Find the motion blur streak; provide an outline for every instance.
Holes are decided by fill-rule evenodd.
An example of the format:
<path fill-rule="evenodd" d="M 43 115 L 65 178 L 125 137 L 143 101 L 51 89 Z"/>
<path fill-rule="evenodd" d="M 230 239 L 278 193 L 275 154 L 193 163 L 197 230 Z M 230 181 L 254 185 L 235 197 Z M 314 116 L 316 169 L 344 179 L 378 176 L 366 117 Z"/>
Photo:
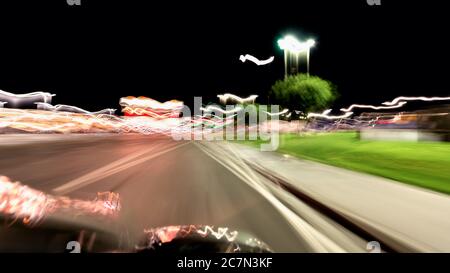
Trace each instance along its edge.
<path fill-rule="evenodd" d="M 189 131 L 193 127 L 201 127 L 201 125 L 211 128 L 220 128 L 233 122 L 235 115 L 224 118 L 213 115 L 196 117 L 178 118 L 171 118 L 172 113 L 168 113 L 161 115 L 151 112 L 156 118 L 149 116 L 132 116 L 118 117 L 113 115 L 101 114 L 96 115 L 90 114 L 83 114 L 67 112 L 58 112 L 38 110 L 32 110 L 1 108 L 0 113 L 0 129 L 13 129 L 30 133 L 138 133 L 147 135 L 152 134 L 163 134 L 168 135 L 172 132 L 181 132 Z"/>
<path fill-rule="evenodd" d="M 283 109 L 285 110 L 280 111 L 282 112 L 270 113 L 266 111 L 262 111 L 265 113 L 270 116 L 278 116 L 283 115 L 289 112 L 289 110 L 287 109 Z"/>
<path fill-rule="evenodd" d="M 234 101 L 235 101 L 242 104 L 245 103 L 254 103 L 254 102 L 258 96 L 259 95 L 252 95 L 246 98 L 239 97 L 239 96 L 228 93 L 221 95 L 217 95 L 221 102 L 222 103 L 226 104 L 229 100 Z"/>
<path fill-rule="evenodd" d="M 36 102 L 38 109 L 49 111 L 54 111 L 69 112 L 87 114 L 91 115 L 95 115 L 104 114 L 113 115 L 116 110 L 117 109 L 110 109 L 112 108 L 104 109 L 99 111 L 93 112 L 88 111 L 75 106 L 60 104 L 54 106 L 48 103 Z"/>
<path fill-rule="evenodd" d="M 57 112 L 38 110 L 31 110 L 17 109 L 1 108 L 0 113 L 0 128 L 7 128 L 14 129 L 31 133 L 134 133 L 148 134 L 169 132 L 171 128 L 179 126 L 179 122 L 175 119 L 169 120 L 160 120 L 147 117 L 135 117 L 138 119 L 130 119 L 126 117 L 118 117 L 113 115 L 101 114 L 96 115 L 88 114 L 83 114 L 67 112 Z"/>
<path fill-rule="evenodd" d="M 160 114 L 156 112 L 149 110 L 141 108 L 132 108 L 128 106 L 127 106 L 122 109 L 122 112 L 124 112 L 126 116 L 147 116 L 158 119 L 173 118 L 177 118 L 179 115 L 179 113 L 167 112 L 169 113 L 162 113 Z"/>
<path fill-rule="evenodd" d="M 385 102 L 381 104 L 386 105 L 394 105 L 398 103 L 400 101 L 413 101 L 417 100 L 424 101 L 437 101 L 450 100 L 450 97 L 422 97 L 424 96 L 418 97 L 409 97 L 401 96 L 394 99 L 394 100 L 390 102 Z"/>
<path fill-rule="evenodd" d="M 244 55 L 240 55 L 239 61 L 240 59 L 243 63 L 244 62 L 247 60 L 251 61 L 259 66 L 261 65 L 265 65 L 270 63 L 273 62 L 274 58 L 274 56 L 272 56 L 269 58 L 265 60 L 260 60 L 253 56 L 248 54 Z"/>
<path fill-rule="evenodd" d="M 367 108 L 376 110 L 387 109 L 392 109 L 399 108 L 406 104 L 408 102 L 399 102 L 398 104 L 390 106 L 380 106 L 366 105 L 354 104 L 347 108 L 341 108 L 340 110 L 344 112 L 348 112 L 355 108 Z"/>
<path fill-rule="evenodd" d="M 93 201 L 86 201 L 48 195 L 42 192 L 32 189 L 17 182 L 11 182 L 9 178 L 2 176 L 0 178 L 0 213 L 13 218 L 22 220 L 22 223 L 32 225 L 37 224 L 47 216 L 60 210 L 75 209 L 77 214 L 85 214 L 105 216 L 115 216 L 120 209 L 119 195 L 111 192 L 97 193 L 97 199 Z"/>
<path fill-rule="evenodd" d="M 212 105 L 206 107 L 202 107 L 199 109 L 205 112 L 219 112 L 225 114 L 229 114 L 238 112 L 242 110 L 243 110 L 243 108 L 239 106 L 234 107 L 234 108 L 229 110 L 225 110 L 221 108 L 214 106 L 210 106 Z"/>
<path fill-rule="evenodd" d="M 157 229 L 144 229 L 144 233 L 149 237 L 149 246 L 150 246 L 154 243 L 167 243 L 172 241 L 176 237 L 178 233 L 181 229 L 181 226 L 167 226 Z"/>
<path fill-rule="evenodd" d="M 188 142 L 181 144 L 175 144 L 167 145 L 166 148 L 161 150 L 156 153 L 151 153 L 156 147 L 153 146 L 145 150 L 140 150 L 135 153 L 111 163 L 94 171 L 80 177 L 64 184 L 52 190 L 56 193 L 61 194 L 65 194 L 82 187 L 127 169 L 164 154 L 190 143 Z M 151 154 L 141 158 L 141 156 L 149 153 Z M 135 159 L 139 157 L 139 159 Z"/>
<path fill-rule="evenodd" d="M 163 103 L 146 97 L 134 97 L 131 96 L 127 97 L 121 98 L 119 104 L 123 107 L 121 112 L 124 112 L 125 116 L 148 116 L 156 119 L 177 118 L 180 116 L 180 112 L 183 108 L 184 105 L 183 102 L 175 100 L 171 100 Z"/>
<path fill-rule="evenodd" d="M 253 236 L 266 243 L 276 252 L 310 252 L 310 248 L 272 204 L 238 177 L 202 151 L 191 141 L 176 141 L 169 137 L 157 134 L 150 135 L 130 134 L 94 134 L 72 135 L 40 134 L 27 136 L 27 142 L 23 143 L 21 135 L 14 138 L 4 135 L 0 141 L 0 153 L 9 155 L 0 159 L 0 172 L 37 190 L 58 196 L 62 195 L 81 200 L 91 200 L 97 192 L 114 192 L 120 194 L 121 208 L 117 219 L 113 220 L 81 215 L 75 219 L 68 213 L 55 213 L 41 224 L 46 224 L 53 220 L 83 225 L 118 234 L 118 238 L 123 238 L 132 249 L 142 238 L 142 231 L 149 228 L 176 225 L 208 225 L 216 227 L 228 227 L 230 231 L 235 231 Z M 109 164 L 144 150 L 148 152 L 116 165 Z M 52 190 L 75 180 L 81 182 L 58 193 Z M 186 143 L 186 145 L 167 151 L 171 146 Z M 95 171 L 107 166 L 101 173 Z M 117 168 L 121 171 L 112 174 Z M 83 181 L 77 180 L 85 175 Z M 156 158 L 151 156 L 160 153 Z M 104 173 L 113 175 L 103 176 Z"/>
<path fill-rule="evenodd" d="M 214 236 L 218 239 L 220 239 L 223 237 L 225 237 L 229 242 L 234 241 L 238 234 L 238 232 L 237 231 L 233 231 L 229 232 L 228 229 L 228 228 L 219 227 L 216 232 L 212 226 L 205 225 L 203 230 L 201 229 L 197 229 L 197 233 L 203 236 L 206 236 L 208 233 Z"/>
<path fill-rule="evenodd" d="M 335 119 L 341 119 L 349 117 L 354 113 L 352 112 L 348 112 L 342 115 L 338 116 L 330 116 L 329 114 L 331 111 L 331 109 L 327 109 L 329 110 L 326 110 L 322 113 L 321 114 L 317 113 L 309 113 L 307 116 L 307 118 L 314 117 L 320 117 L 325 118 L 330 120 Z"/>
<path fill-rule="evenodd" d="M 145 97 L 139 97 L 127 96 L 129 97 L 125 97 L 121 98 L 119 104 L 122 106 L 126 106 L 144 108 L 158 109 L 171 110 L 180 109 L 183 107 L 183 103 L 181 101 L 173 100 L 172 100 L 162 103 L 153 99 Z"/>
<path fill-rule="evenodd" d="M 313 252 L 345 252 L 345 250 L 339 246 L 329 238 L 317 230 L 301 218 L 289 208 L 273 195 L 273 194 L 249 166 L 244 162 L 239 157 L 232 149 L 220 149 L 220 147 L 213 144 L 207 143 L 202 144 L 196 143 L 195 144 L 208 155 L 237 176 L 243 181 L 260 194 L 285 218 L 296 231 L 298 236 L 307 242 L 308 245 Z"/>
<path fill-rule="evenodd" d="M 377 110 L 388 109 L 392 109 L 399 108 L 403 106 L 408 102 L 405 101 L 428 101 L 426 102 L 439 101 L 450 100 L 450 97 L 426 97 L 422 96 L 418 97 L 409 97 L 401 96 L 396 98 L 390 102 L 383 102 L 382 104 L 386 106 L 380 106 L 366 105 L 354 104 L 347 108 L 341 108 L 340 110 L 344 112 L 348 112 L 355 108 L 367 108 Z"/>
<path fill-rule="evenodd" d="M 131 129 L 121 122 L 121 119 L 115 116 L 102 114 L 98 115 L 81 114 L 66 112 L 57 112 L 38 110 L 32 110 L 16 109 L 2 108 L 0 112 L 0 128 L 11 128 L 32 133 L 39 132 L 73 133 L 80 132 L 111 132 L 130 131 Z"/>
<path fill-rule="evenodd" d="M 214 128 L 212 129 L 221 128 L 227 125 L 234 123 L 234 119 L 237 115 L 236 114 L 232 115 L 227 115 L 226 118 L 218 117 L 220 116 L 213 115 L 207 114 L 209 115 L 197 116 L 199 115 L 196 116 L 192 119 L 188 120 L 192 125 L 192 127 L 199 127 L 204 126 L 208 128 Z"/>
<path fill-rule="evenodd" d="M 40 101 L 46 103 L 51 103 L 52 97 L 56 95 L 45 92 L 41 92 L 41 91 L 23 94 L 15 94 L 1 90 L 0 91 L 0 101 L 8 102 L 11 108 L 12 107 L 20 107 L 21 105 L 25 105 L 34 103 Z"/>

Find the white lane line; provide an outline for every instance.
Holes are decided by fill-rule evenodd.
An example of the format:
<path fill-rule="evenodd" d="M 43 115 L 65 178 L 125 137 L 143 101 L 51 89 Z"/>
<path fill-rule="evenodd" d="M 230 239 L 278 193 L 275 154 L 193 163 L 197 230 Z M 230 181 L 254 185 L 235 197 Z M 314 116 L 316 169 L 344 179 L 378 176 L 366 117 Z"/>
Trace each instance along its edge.
<path fill-rule="evenodd" d="M 188 143 L 174 145 L 169 148 L 150 155 L 127 163 L 126 162 L 131 160 L 155 149 L 155 147 L 150 148 L 140 152 L 135 153 L 131 155 L 121 159 L 113 162 L 99 169 L 93 171 L 87 174 L 66 183 L 65 184 L 53 189 L 53 192 L 57 194 L 65 194 L 72 191 L 80 188 L 119 172 L 142 163 L 156 157 L 181 147 L 190 143 L 191 142 L 186 142 Z"/>

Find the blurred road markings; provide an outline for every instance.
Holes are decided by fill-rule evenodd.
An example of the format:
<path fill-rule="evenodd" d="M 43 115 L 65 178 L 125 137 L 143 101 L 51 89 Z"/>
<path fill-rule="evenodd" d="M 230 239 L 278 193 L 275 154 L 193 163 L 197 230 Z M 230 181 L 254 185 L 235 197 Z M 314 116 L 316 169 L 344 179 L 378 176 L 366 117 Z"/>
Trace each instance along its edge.
<path fill-rule="evenodd" d="M 143 155 L 154 151 L 156 147 L 152 146 L 151 148 L 139 151 L 122 158 L 84 175 L 66 183 L 58 187 L 53 189 L 54 194 L 66 194 L 70 192 L 107 177 L 132 167 L 176 149 L 181 147 L 190 143 L 191 142 L 187 142 L 182 144 L 171 145 L 170 147 L 156 153 L 153 153 L 145 157 L 140 158 L 136 160 L 133 160 Z"/>

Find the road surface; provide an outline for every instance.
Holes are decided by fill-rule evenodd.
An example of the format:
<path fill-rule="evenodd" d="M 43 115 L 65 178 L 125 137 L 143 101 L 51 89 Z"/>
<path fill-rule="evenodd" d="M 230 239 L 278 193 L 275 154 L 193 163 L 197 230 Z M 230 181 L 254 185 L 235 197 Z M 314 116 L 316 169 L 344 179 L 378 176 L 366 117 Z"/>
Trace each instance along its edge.
<path fill-rule="evenodd" d="M 97 192 L 112 191 L 120 194 L 122 209 L 118 220 L 128 231 L 131 236 L 140 236 L 145 228 L 173 225 L 194 224 L 203 224 L 229 227 L 233 229 L 249 232 L 268 244 L 276 252 L 299 252 L 312 251 L 307 241 L 289 217 L 280 212 L 280 205 L 275 205 L 259 192 L 250 186 L 234 173 L 212 158 L 194 143 L 187 141 L 181 142 L 162 136 L 116 135 L 95 136 L 91 135 L 45 136 L 23 137 L 0 136 L 0 174 L 47 193 L 89 200 L 93 199 Z"/>

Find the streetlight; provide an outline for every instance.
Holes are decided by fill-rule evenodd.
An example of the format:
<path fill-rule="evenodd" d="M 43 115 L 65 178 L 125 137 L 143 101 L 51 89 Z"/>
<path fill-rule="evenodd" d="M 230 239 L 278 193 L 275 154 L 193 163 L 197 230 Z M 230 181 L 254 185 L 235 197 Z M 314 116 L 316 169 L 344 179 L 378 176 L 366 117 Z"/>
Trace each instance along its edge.
<path fill-rule="evenodd" d="M 307 53 L 307 74 L 309 77 L 310 65 L 310 49 L 315 45 L 315 41 L 313 39 L 309 39 L 306 41 Z"/>
<path fill-rule="evenodd" d="M 310 49 L 315 45 L 315 41 L 313 39 L 309 39 L 305 42 L 301 42 L 299 41 L 294 37 L 290 35 L 289 35 L 287 36 L 286 36 L 282 39 L 278 40 L 278 44 L 281 49 L 284 50 L 285 70 L 285 77 L 287 77 L 288 71 L 287 67 L 288 55 L 290 54 L 294 54 L 296 58 L 296 63 L 295 61 L 296 69 L 298 72 L 298 59 L 299 53 L 301 53 L 306 52 L 307 56 L 307 73 L 309 76 L 309 69 Z"/>

